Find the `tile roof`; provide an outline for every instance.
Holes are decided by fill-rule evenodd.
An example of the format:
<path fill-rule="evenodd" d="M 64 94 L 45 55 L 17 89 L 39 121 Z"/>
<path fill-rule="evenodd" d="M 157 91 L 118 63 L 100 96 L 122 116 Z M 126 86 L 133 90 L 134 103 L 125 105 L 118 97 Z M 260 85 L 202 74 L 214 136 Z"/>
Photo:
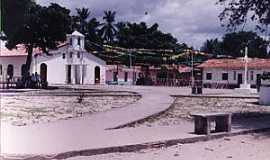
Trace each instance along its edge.
<path fill-rule="evenodd" d="M 6 45 L 6 41 L 1 41 L 0 39 L 0 57 L 14 57 L 27 56 L 27 52 L 25 47 L 23 46 L 25 45 L 17 45 L 17 48 L 15 49 L 10 50 L 4 45 Z M 38 54 L 42 53 L 42 50 L 38 48 L 35 48 L 33 51 L 34 54 Z M 66 42 L 63 43 L 61 43 L 58 45 L 58 49 L 59 48 L 63 47 L 69 44 Z"/>
<path fill-rule="evenodd" d="M 26 50 L 24 46 L 23 45 L 19 45 L 18 44 L 17 49 L 14 49 L 10 50 L 5 46 L 6 42 L 5 41 L 1 41 L 0 39 L 0 57 L 6 57 L 21 56 L 27 56 Z"/>
<path fill-rule="evenodd" d="M 75 31 L 70 35 L 74 36 L 85 37 L 83 34 L 77 31 Z"/>
<path fill-rule="evenodd" d="M 245 65 L 244 59 L 242 58 L 239 58 L 235 59 L 212 59 L 208 60 L 197 67 L 202 68 L 218 68 L 235 69 L 244 69 Z M 251 69 L 270 69 L 270 59 L 248 58 L 248 68 Z"/>
<path fill-rule="evenodd" d="M 118 67 L 119 72 L 120 71 L 137 71 L 135 72 L 141 71 L 141 67 L 137 66 L 132 66 L 132 68 L 129 68 L 129 66 L 121 65 L 116 66 L 118 65 L 107 65 L 107 69 L 105 70 L 110 71 L 116 71 Z"/>
<path fill-rule="evenodd" d="M 187 73 L 192 71 L 192 68 L 186 65 L 179 65 L 178 67 L 178 71 L 181 73 Z"/>

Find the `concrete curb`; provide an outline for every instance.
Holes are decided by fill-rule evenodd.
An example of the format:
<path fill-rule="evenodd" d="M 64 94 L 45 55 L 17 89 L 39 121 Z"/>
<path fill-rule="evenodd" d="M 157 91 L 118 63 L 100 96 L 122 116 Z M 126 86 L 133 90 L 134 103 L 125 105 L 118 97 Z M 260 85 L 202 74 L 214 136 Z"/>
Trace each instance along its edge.
<path fill-rule="evenodd" d="M 105 148 L 101 148 L 76 151 L 64 152 L 59 154 L 53 155 L 3 155 L 2 154 L 1 159 L 6 160 L 49 160 L 56 159 L 60 160 L 73 157 L 80 156 L 91 156 L 95 155 L 112 153 L 117 152 L 133 152 L 142 150 L 147 149 L 155 148 L 168 147 L 173 146 L 179 144 L 185 144 L 199 142 L 206 141 L 223 138 L 225 137 L 229 137 L 254 133 L 268 132 L 270 131 L 270 127 L 268 128 L 264 128 L 248 130 L 241 131 L 237 132 L 225 133 L 218 133 L 207 136 L 206 135 L 189 138 L 177 139 L 166 140 L 139 144 L 128 145 L 118 146 L 114 146 Z"/>
<path fill-rule="evenodd" d="M 179 98 L 185 97 L 192 98 L 234 98 L 239 99 L 237 98 L 248 99 L 259 99 L 259 96 L 234 96 L 218 95 L 205 95 L 201 94 L 203 95 L 171 95 L 172 97 Z"/>
<path fill-rule="evenodd" d="M 163 114 L 164 114 L 174 106 L 176 99 L 174 99 L 172 103 L 173 104 L 168 105 L 170 106 L 165 109 L 161 111 L 148 116 L 140 119 L 136 120 L 120 125 L 119 125 L 115 127 L 105 129 L 107 130 L 119 129 L 123 128 L 133 126 L 137 124 L 143 123 L 149 119 L 151 119 L 155 117 L 157 117 Z"/>

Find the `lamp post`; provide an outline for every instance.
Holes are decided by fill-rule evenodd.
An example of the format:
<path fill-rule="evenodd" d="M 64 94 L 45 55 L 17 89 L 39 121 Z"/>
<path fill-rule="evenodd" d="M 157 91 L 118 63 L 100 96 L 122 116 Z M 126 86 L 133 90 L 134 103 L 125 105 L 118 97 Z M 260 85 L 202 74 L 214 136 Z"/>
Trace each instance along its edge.
<path fill-rule="evenodd" d="M 192 87 L 194 87 L 194 60 L 193 49 L 191 52 L 191 58 L 192 72 Z"/>

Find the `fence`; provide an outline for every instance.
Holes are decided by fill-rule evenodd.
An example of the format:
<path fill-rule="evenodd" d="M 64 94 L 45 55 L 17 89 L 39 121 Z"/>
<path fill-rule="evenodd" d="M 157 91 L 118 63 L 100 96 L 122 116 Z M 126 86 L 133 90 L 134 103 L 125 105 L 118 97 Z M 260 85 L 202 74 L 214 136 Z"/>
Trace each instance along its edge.
<path fill-rule="evenodd" d="M 19 77 L 14 77 L 11 79 L 1 78 L 0 81 L 0 89 L 3 89 L 16 88 L 18 80 L 21 78 Z"/>
<path fill-rule="evenodd" d="M 153 79 L 153 85 L 158 86 L 167 86 L 182 87 L 187 87 L 192 85 L 192 84 L 191 80 L 181 79 L 171 79 L 165 78 L 161 78 L 159 79 Z"/>
<path fill-rule="evenodd" d="M 187 79 L 169 79 L 165 78 L 167 79 L 153 79 L 153 85 L 158 86 L 163 86 L 180 87 L 191 87 L 192 85 L 192 81 Z M 220 89 L 224 89 L 229 88 L 232 86 L 228 83 L 207 83 L 209 84 L 203 83 L 203 81 L 201 80 L 195 80 L 194 83 L 195 86 L 200 86 L 204 88 Z"/>

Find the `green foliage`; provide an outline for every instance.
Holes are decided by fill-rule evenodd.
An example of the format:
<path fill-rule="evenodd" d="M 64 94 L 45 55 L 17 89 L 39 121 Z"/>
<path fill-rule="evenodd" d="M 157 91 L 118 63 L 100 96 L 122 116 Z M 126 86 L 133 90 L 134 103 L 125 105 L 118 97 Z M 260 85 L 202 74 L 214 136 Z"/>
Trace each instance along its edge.
<path fill-rule="evenodd" d="M 147 25 L 144 21 L 138 24 L 136 23 L 128 23 L 130 22 L 125 23 L 121 22 L 116 25 L 118 30 L 116 37 L 117 41 L 117 45 L 122 47 L 129 48 L 137 48 L 158 49 L 176 49 L 182 47 L 178 44 L 177 43 L 177 39 L 172 36 L 171 34 L 167 34 L 163 33 L 159 30 L 158 29 L 158 24 L 155 24 L 149 27 Z"/>
<path fill-rule="evenodd" d="M 211 40 L 206 40 L 201 48 L 201 51 L 211 54 L 215 55 L 217 54 L 221 54 L 223 53 L 222 48 L 221 42 L 217 39 L 209 39 Z"/>
<path fill-rule="evenodd" d="M 81 9 L 78 8 L 76 9 L 77 13 L 77 18 L 75 18 L 75 23 L 77 23 L 77 30 L 84 34 L 86 34 L 87 30 L 87 20 L 89 17 L 91 13 L 89 10 L 90 9 L 85 8 L 81 8 Z"/>
<path fill-rule="evenodd" d="M 235 32 L 226 34 L 220 42 L 216 39 L 211 40 L 207 40 L 204 44 L 202 48 L 203 51 L 216 55 L 226 55 L 234 57 L 243 57 L 244 55 L 243 51 L 246 45 L 249 49 L 249 57 L 252 57 L 265 58 L 268 56 L 267 51 L 267 45 L 269 44 L 254 32 L 245 32 L 241 31 L 243 32 Z"/>
<path fill-rule="evenodd" d="M 233 33 L 227 34 L 224 36 L 222 45 L 224 52 L 226 55 L 230 55 L 234 57 L 242 57 L 244 56 L 244 52 L 241 53 L 241 49 L 243 51 L 245 46 L 247 46 L 248 44 L 249 50 L 249 57 L 253 57 L 264 58 L 267 56 L 267 44 L 269 44 L 265 41 L 254 32 L 239 32 L 237 33 Z"/>
<path fill-rule="evenodd" d="M 265 80 L 266 80 L 270 81 L 270 72 L 264 72 L 262 76 L 262 79 Z"/>
<path fill-rule="evenodd" d="M 120 22 L 116 24 L 115 20 L 116 12 L 112 11 L 104 11 L 103 22 L 98 21 L 95 17 L 91 17 L 91 12 L 86 8 L 80 8 L 76 9 L 76 14 L 72 16 L 69 16 L 70 11 L 56 4 L 52 4 L 48 7 L 42 7 L 30 1 L 32 0 L 3 0 L 7 3 L 16 2 L 12 9 L 8 12 L 16 14 L 19 18 L 15 25 L 18 26 L 18 30 L 12 30 L 9 35 L 8 48 L 15 48 L 17 44 L 24 44 L 28 52 L 27 69 L 29 69 L 33 48 L 41 48 L 44 52 L 48 54 L 48 49 L 55 49 L 60 42 L 65 41 L 67 33 L 71 33 L 73 30 L 77 30 L 85 35 L 86 41 L 85 47 L 89 51 L 97 50 L 100 51 L 104 51 L 103 44 L 108 44 L 112 46 L 116 46 L 125 48 L 150 49 L 168 49 L 173 50 L 176 52 L 165 53 L 158 51 L 159 52 L 152 51 L 132 53 L 132 59 L 134 63 L 149 63 L 154 64 L 169 63 L 173 63 L 173 60 L 169 59 L 170 56 L 181 53 L 182 52 L 189 47 L 185 44 L 179 44 L 176 39 L 171 34 L 162 32 L 159 28 L 158 24 L 156 24 L 149 26 L 144 22 L 138 23 L 124 22 Z M 129 53 L 127 52 L 120 56 L 116 52 L 116 58 L 111 58 L 110 53 L 102 52 L 104 60 L 129 64 Z M 8 28 L 13 28 L 14 23 L 8 24 Z M 28 3 L 19 3 L 21 2 L 30 2 Z M 18 13 L 13 10 L 20 11 Z M 22 6 L 18 8 L 21 4 Z M 102 55 L 97 55 L 101 57 Z"/>
<path fill-rule="evenodd" d="M 46 7 L 41 6 L 36 4 L 32 4 L 28 10 L 28 14 L 25 16 L 25 20 L 12 37 L 9 37 L 7 46 L 9 49 L 16 48 L 17 45 L 20 44 L 24 45 L 26 47 L 28 54 L 26 64 L 26 70 L 29 71 L 32 59 L 32 53 L 34 48 L 40 48 L 43 52 L 48 54 L 48 49 L 56 49 L 58 45 L 66 40 L 66 35 L 70 29 L 70 21 L 69 10 L 62 7 L 57 4 L 52 3 L 50 6 Z"/>
<path fill-rule="evenodd" d="M 26 19 L 24 23 L 18 30 L 15 35 L 9 39 L 8 44 L 8 48 L 15 48 L 17 44 L 24 44 L 28 49 L 31 45 L 32 49 L 37 47 L 40 48 L 44 51 L 42 52 L 48 53 L 48 49 L 56 49 L 60 42 L 64 42 L 66 39 L 66 35 L 69 30 L 70 22 L 70 17 L 69 15 L 70 11 L 62 7 L 57 4 L 52 4 L 48 7 L 42 7 L 38 5 L 32 5 L 25 19 Z"/>
<path fill-rule="evenodd" d="M 15 33 L 23 24 L 25 20 L 25 15 L 26 15 L 29 8 L 34 3 L 30 0 L 1 0 L 1 7 L 2 13 L 1 18 L 3 18 L 2 23 L 3 21 L 3 29 L 7 37 L 12 37 Z"/>
<path fill-rule="evenodd" d="M 103 20 L 105 20 L 105 23 L 102 24 L 102 27 L 100 31 L 101 35 L 102 39 L 103 37 L 104 43 L 112 45 L 114 42 L 114 38 L 117 31 L 115 27 L 114 21 L 115 23 L 115 18 L 116 12 L 114 11 L 104 11 L 104 15 Z"/>
<path fill-rule="evenodd" d="M 234 29 L 242 25 L 245 26 L 248 20 L 251 20 L 257 23 L 257 27 L 263 31 L 267 28 L 270 23 L 270 0 L 218 0 L 218 4 L 220 4 L 225 7 L 224 8 L 223 12 L 219 16 L 221 21 L 225 22 L 226 26 L 230 29 Z"/>
<path fill-rule="evenodd" d="M 80 8 L 82 9 L 77 8 L 76 11 L 77 11 L 76 15 L 72 16 L 71 21 L 71 31 L 77 30 L 86 36 L 85 38 L 86 42 L 85 46 L 87 51 L 96 50 L 100 50 L 100 46 L 102 45 L 102 39 L 100 35 L 100 29 L 101 23 L 95 18 L 90 18 L 91 12 L 86 8 Z"/>

